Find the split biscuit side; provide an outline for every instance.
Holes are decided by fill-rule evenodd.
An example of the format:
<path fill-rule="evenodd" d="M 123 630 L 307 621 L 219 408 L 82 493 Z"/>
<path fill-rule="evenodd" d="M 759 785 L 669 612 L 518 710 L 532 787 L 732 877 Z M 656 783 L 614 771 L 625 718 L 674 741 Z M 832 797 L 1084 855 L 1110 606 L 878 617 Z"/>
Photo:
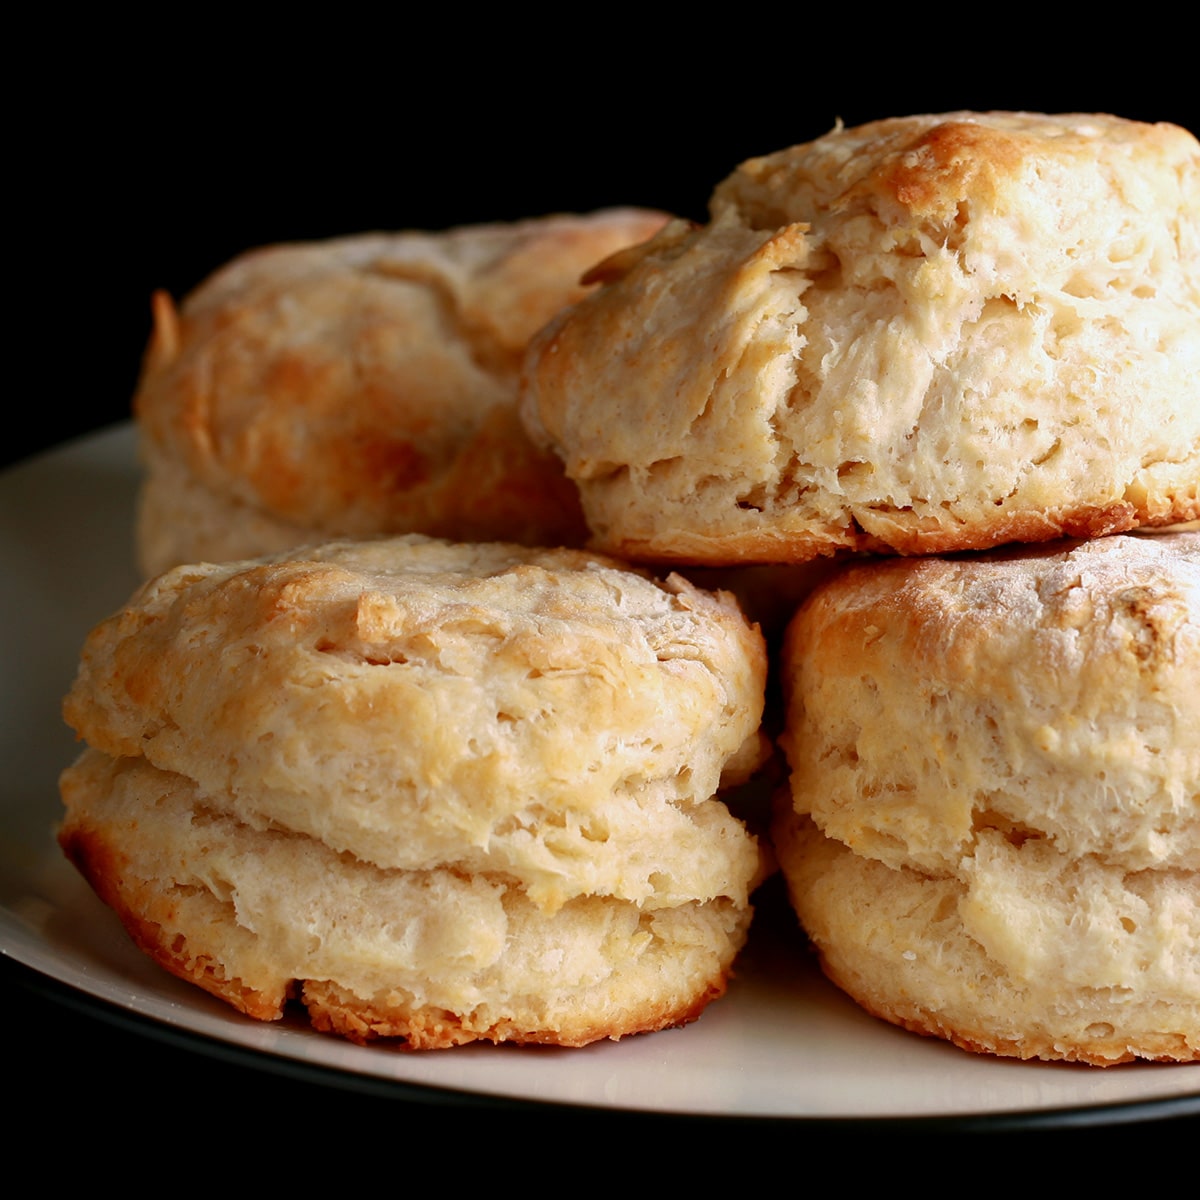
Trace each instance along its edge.
<path fill-rule="evenodd" d="M 575 1043 L 688 1021 L 722 990 L 744 936 L 763 860 L 754 839 L 716 796 L 724 771 L 741 778 L 758 761 L 766 661 L 761 637 L 728 596 L 700 591 L 676 576 L 662 582 L 586 552 L 443 543 L 416 535 L 362 544 L 336 543 L 291 558 L 181 567 L 148 584 L 90 638 L 64 712 L 90 747 L 64 777 L 63 848 L 149 954 L 256 1017 L 278 1017 L 289 995 L 303 1000 L 317 1025 L 355 1037 L 405 1037 L 412 1046 L 448 1045 L 477 1038 Z"/>

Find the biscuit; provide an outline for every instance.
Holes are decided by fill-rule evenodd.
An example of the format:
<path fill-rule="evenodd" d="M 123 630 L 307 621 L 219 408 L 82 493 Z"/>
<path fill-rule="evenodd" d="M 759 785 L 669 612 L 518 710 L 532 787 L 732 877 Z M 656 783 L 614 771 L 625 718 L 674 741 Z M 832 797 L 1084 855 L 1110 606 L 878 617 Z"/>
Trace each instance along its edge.
<path fill-rule="evenodd" d="M 1138 1057 L 1194 1060 L 1200 1050 L 1200 534 L 1184 532 L 1110 538 L 956 559 L 896 560 L 853 567 L 816 591 L 789 626 L 784 661 L 789 726 L 782 740 L 791 768 L 792 807 L 776 824 L 777 849 L 795 907 L 831 977 L 874 1013 L 897 1023 L 995 1053 L 1107 1063 Z"/>
<path fill-rule="evenodd" d="M 535 440 L 556 450 L 578 486 L 595 546 L 630 558 L 693 563 L 796 562 L 849 550 L 917 554 L 1102 534 L 1200 517 L 1200 148 L 1192 134 L 1170 124 L 1146 125 L 1107 116 L 957 113 L 885 120 L 745 162 L 716 189 L 704 227 L 675 222 L 609 267 L 606 286 L 555 320 L 533 340 L 523 375 L 522 416 Z"/>
<path fill-rule="evenodd" d="M 579 277 L 597 260 L 656 231 L 667 217 L 646 210 L 612 209 L 585 216 L 562 216 L 428 233 L 373 234 L 256 250 L 229 263 L 188 297 L 178 312 L 165 292 L 154 299 L 154 328 L 134 402 L 147 474 L 139 507 L 138 552 L 146 576 L 184 562 L 270 555 L 304 543 L 414 531 L 461 540 L 497 539 L 537 544 L 579 544 L 585 533 L 574 487 L 564 479 L 557 460 L 529 443 L 516 414 L 516 380 L 529 336 L 558 310 L 586 294 Z"/>
<path fill-rule="evenodd" d="M 90 746 L 63 778 L 62 846 L 142 947 L 165 966 L 259 1018 L 279 1017 L 288 996 L 298 995 L 317 1026 L 360 1039 L 387 1035 L 426 1048 L 480 1039 L 576 1044 L 690 1021 L 722 989 L 750 918 L 749 895 L 762 867 L 755 841 L 715 796 L 727 766 L 743 775 L 757 755 L 765 673 L 763 642 L 729 597 L 702 592 L 674 575 L 662 583 L 582 551 L 445 543 L 417 537 L 327 545 L 293 558 L 176 568 L 150 583 L 89 637 L 64 715 Z"/>

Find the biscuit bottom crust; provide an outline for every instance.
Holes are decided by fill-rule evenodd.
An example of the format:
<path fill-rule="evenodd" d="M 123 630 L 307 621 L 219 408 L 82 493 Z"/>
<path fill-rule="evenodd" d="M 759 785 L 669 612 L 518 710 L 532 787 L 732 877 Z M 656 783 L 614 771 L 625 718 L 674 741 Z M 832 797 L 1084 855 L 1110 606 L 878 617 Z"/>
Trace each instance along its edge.
<path fill-rule="evenodd" d="M 384 869 L 332 850 L 311 838 L 275 829 L 255 829 L 204 806 L 190 781 L 141 763 L 116 763 L 90 750 L 63 776 L 68 815 L 59 832 L 59 844 L 104 902 L 114 909 L 137 946 L 162 966 L 259 1020 L 279 1019 L 292 998 L 305 1005 L 314 1028 L 363 1042 L 378 1038 L 402 1039 L 409 1049 L 443 1048 L 477 1040 L 574 1046 L 687 1023 L 723 992 L 734 956 L 745 938 L 751 910 L 725 898 L 653 910 L 604 896 L 580 896 L 553 910 L 538 907 L 510 877 L 462 874 L 452 866 L 424 871 Z"/>
<path fill-rule="evenodd" d="M 776 845 L 794 909 L 818 952 L 825 975 L 873 1015 L 914 1032 L 946 1039 L 966 1050 L 1025 1059 L 1065 1060 L 1104 1066 L 1141 1059 L 1187 1062 L 1200 1060 L 1200 920 L 1194 900 L 1199 882 L 1194 871 L 1122 872 L 1097 863 L 1067 863 L 1042 846 L 996 848 L 980 868 L 962 878 L 929 876 L 862 857 L 822 834 L 808 818 L 782 812 L 776 822 Z M 997 913 L 992 903 L 998 889 L 1009 890 L 1011 907 Z"/>

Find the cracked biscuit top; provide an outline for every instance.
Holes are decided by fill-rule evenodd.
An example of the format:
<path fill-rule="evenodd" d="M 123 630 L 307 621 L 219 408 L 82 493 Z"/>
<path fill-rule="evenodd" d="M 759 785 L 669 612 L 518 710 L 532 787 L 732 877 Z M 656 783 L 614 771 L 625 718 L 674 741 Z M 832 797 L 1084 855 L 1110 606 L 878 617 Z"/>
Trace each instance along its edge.
<path fill-rule="evenodd" d="M 178 311 L 164 292 L 154 298 L 155 325 L 134 404 L 148 473 L 139 519 L 139 550 L 146 575 L 183 562 L 249 557 L 315 541 L 413 531 L 463 540 L 501 539 L 537 544 L 577 543 L 585 533 L 576 496 L 555 458 L 530 445 L 515 412 L 519 363 L 531 335 L 559 309 L 586 294 L 580 278 L 596 261 L 657 231 L 667 216 L 645 210 L 611 209 L 584 216 L 561 216 L 427 233 L 374 234 L 260 249 L 234 260 L 195 291 Z"/>
<path fill-rule="evenodd" d="M 961 113 L 880 121 L 746 162 L 716 188 L 705 227 L 673 222 L 644 246 L 618 255 L 598 273 L 607 285 L 551 323 L 532 343 L 523 376 L 522 416 L 535 439 L 555 450 L 578 485 L 596 546 L 636 558 L 702 563 L 796 562 L 849 549 L 916 554 L 1097 534 L 1200 517 L 1200 144 L 1181 127 L 1135 123 L 1108 116 Z"/>

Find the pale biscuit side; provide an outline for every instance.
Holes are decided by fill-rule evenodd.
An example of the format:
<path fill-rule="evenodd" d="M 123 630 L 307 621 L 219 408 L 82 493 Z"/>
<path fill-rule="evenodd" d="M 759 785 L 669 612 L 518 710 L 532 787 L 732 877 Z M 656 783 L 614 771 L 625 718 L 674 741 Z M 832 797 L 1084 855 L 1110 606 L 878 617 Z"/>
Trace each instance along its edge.
<path fill-rule="evenodd" d="M 944 1038 L 968 1050 L 1022 1058 L 1062 1059 L 1104 1066 L 1140 1059 L 1200 1061 L 1200 910 L 1195 903 L 1200 872 L 1171 870 L 1129 873 L 1093 857 L 1069 860 L 1043 841 L 1015 847 L 994 831 L 986 835 L 961 874 L 931 875 L 910 867 L 895 868 L 857 854 L 837 840 L 824 836 L 809 819 L 787 812 L 777 824 L 775 842 L 794 907 L 830 978 L 872 1014 L 916 1032 Z"/>

